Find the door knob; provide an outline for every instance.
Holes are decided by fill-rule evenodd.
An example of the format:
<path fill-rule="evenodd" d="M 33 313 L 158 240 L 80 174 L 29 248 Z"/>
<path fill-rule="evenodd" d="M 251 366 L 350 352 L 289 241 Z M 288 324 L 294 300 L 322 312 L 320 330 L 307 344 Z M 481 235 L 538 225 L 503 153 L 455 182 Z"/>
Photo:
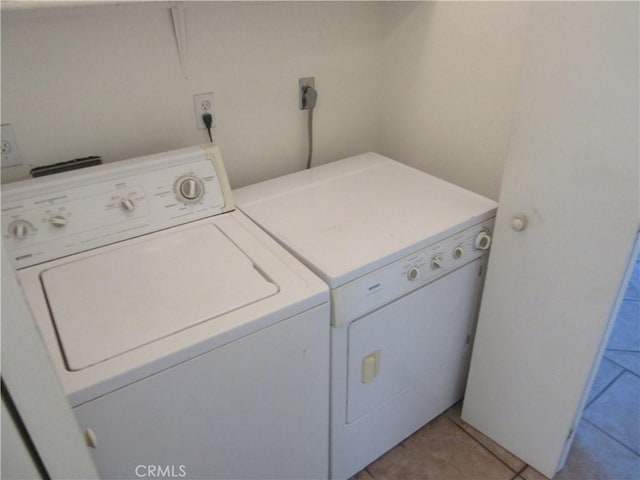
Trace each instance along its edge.
<path fill-rule="evenodd" d="M 521 214 L 517 215 L 515 215 L 511 220 L 511 225 L 512 229 L 518 232 L 523 231 L 528 225 L 528 220 L 526 216 Z"/>

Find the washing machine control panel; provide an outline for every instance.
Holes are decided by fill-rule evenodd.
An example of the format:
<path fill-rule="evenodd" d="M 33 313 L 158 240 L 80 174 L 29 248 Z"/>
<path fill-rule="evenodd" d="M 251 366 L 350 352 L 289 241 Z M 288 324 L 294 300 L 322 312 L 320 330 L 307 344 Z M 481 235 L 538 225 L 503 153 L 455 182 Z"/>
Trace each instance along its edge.
<path fill-rule="evenodd" d="M 228 211 L 233 209 L 228 182 L 219 152 L 215 147 L 195 147 L 176 151 L 29 180 L 3 186 L 2 197 L 2 239 L 10 253 L 17 269 L 178 225 Z"/>
<path fill-rule="evenodd" d="M 447 238 L 438 241 L 388 265 L 344 285 L 332 291 L 332 325 L 340 327 L 401 297 L 473 261 L 486 256 L 490 247 L 494 218 L 463 230 Z"/>

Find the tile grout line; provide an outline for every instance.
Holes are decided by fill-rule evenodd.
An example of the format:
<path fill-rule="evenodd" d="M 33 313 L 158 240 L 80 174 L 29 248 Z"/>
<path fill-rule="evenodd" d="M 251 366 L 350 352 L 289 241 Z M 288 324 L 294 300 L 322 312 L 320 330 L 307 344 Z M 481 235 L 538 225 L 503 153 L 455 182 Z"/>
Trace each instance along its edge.
<path fill-rule="evenodd" d="M 587 422 L 599 431 L 604 434 L 611 439 L 616 443 L 637 456 L 640 457 L 640 452 L 637 452 L 610 434 L 605 430 L 587 418 L 584 417 L 581 419 Z"/>
<path fill-rule="evenodd" d="M 461 430 L 484 449 L 488 452 L 501 463 L 508 468 L 508 470 L 516 474 L 516 478 L 519 474 L 504 461 L 500 458 L 493 452 L 481 442 L 468 432 L 460 425 L 452 419 L 447 416 L 446 418 L 457 427 Z M 524 461 L 525 465 L 522 471 L 526 469 L 528 465 Z M 521 461 L 518 457 L 516 457 Z"/>
<path fill-rule="evenodd" d="M 603 357 L 605 358 L 609 361 L 613 363 L 615 365 L 619 367 L 623 370 L 620 374 L 621 375 L 626 372 L 636 377 L 640 377 L 638 374 L 631 370 L 608 357 L 606 355 L 606 351 Z M 610 384 L 606 387 L 610 386 Z M 631 352 L 634 353 L 636 352 Z"/>
<path fill-rule="evenodd" d="M 608 347 L 604 350 L 613 352 L 632 353 L 640 353 L 640 350 L 636 350 L 622 349 L 610 348 Z"/>
<path fill-rule="evenodd" d="M 582 416 L 584 417 L 584 415 L 589 407 L 597 400 L 624 374 L 626 370 L 624 369 L 616 375 L 600 392 L 585 405 Z"/>
<path fill-rule="evenodd" d="M 523 472 L 529 468 L 529 465 L 525 463 L 524 467 L 523 467 L 516 473 L 514 474 L 516 475 L 509 480 L 518 480 L 516 479 L 521 478 L 520 476 Z"/>

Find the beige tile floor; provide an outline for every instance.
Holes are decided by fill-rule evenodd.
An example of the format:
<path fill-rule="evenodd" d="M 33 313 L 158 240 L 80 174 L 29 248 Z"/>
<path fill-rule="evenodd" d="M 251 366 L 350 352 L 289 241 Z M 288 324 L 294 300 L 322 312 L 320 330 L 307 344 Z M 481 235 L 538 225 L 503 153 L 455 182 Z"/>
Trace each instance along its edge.
<path fill-rule="evenodd" d="M 565 467 L 553 478 L 559 480 L 640 480 L 640 262 L 639 258 L 603 358 Z M 460 403 L 435 419 L 353 477 L 358 480 L 432 479 L 437 480 L 545 480 L 546 477 L 483 435 L 460 419 Z"/>

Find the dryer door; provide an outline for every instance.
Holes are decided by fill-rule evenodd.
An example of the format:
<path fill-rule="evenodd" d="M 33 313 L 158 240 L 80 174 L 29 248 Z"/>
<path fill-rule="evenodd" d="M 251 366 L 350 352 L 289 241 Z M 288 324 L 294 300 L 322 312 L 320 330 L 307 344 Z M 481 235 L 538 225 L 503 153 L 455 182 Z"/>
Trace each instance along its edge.
<path fill-rule="evenodd" d="M 129 242 L 124 246 L 49 269 L 42 273 L 41 279 L 68 370 L 80 370 L 179 331 L 229 312 L 277 293 L 278 287 L 265 278 L 254 266 L 253 262 L 214 225 L 208 224 L 159 235 L 147 240 Z"/>
<path fill-rule="evenodd" d="M 390 402 L 397 402 L 400 396 L 416 396 L 422 399 L 423 411 L 422 423 L 428 421 L 459 400 L 463 394 L 470 354 L 469 346 L 474 332 L 480 281 L 480 259 L 476 260 L 404 297 L 357 320 L 349 325 L 347 423 L 355 422 L 375 410 Z M 403 409 L 397 409 L 393 416 L 394 423 L 405 413 Z M 369 361 L 375 363 L 373 376 L 367 374 Z M 407 435 L 420 426 L 416 424 Z"/>

